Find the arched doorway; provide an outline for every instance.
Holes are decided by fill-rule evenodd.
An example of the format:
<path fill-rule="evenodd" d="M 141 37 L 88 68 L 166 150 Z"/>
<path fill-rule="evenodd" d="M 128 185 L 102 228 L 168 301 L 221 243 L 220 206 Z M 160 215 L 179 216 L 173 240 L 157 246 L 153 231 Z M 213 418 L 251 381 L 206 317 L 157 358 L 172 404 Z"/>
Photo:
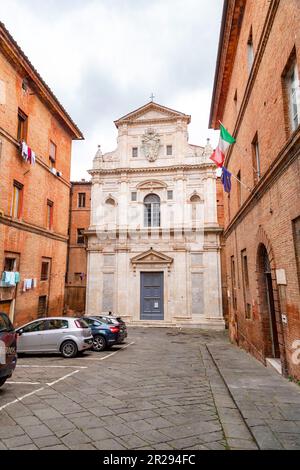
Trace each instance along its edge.
<path fill-rule="evenodd" d="M 269 256 L 266 248 L 264 244 L 260 244 L 258 248 L 257 260 L 258 270 L 258 283 L 260 303 L 260 311 L 262 319 L 262 323 L 264 339 L 264 353 L 266 358 L 280 358 L 280 352 L 278 331 L 278 327 L 276 319 L 276 315 L 272 277 L 272 273 Z"/>

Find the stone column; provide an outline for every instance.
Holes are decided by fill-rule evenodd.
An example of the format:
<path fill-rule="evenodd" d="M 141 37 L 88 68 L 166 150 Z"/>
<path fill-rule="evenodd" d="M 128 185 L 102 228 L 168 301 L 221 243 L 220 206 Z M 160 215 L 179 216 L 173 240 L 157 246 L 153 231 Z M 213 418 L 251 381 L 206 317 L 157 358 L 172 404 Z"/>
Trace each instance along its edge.
<path fill-rule="evenodd" d="M 102 182 L 100 178 L 98 177 L 94 177 L 92 181 L 91 196 L 91 220 L 90 224 L 92 228 L 93 227 L 99 226 L 104 223 L 103 222 L 103 201 Z"/>
<path fill-rule="evenodd" d="M 214 174 L 208 174 L 204 179 L 204 223 L 209 226 L 217 224 L 217 214 L 216 193 L 216 182 Z"/>
<path fill-rule="evenodd" d="M 216 325 L 220 324 L 220 328 L 224 328 L 224 322 L 222 308 L 222 299 L 221 278 L 220 257 L 220 253 L 218 249 L 210 249 L 204 253 L 204 263 L 205 267 L 204 280 L 204 307 L 205 317 L 208 323 L 212 323 Z"/>
<path fill-rule="evenodd" d="M 88 251 L 87 270 L 87 280 L 86 303 L 86 315 L 97 315 L 101 312 L 102 306 L 102 281 L 103 257 L 101 251 Z"/>

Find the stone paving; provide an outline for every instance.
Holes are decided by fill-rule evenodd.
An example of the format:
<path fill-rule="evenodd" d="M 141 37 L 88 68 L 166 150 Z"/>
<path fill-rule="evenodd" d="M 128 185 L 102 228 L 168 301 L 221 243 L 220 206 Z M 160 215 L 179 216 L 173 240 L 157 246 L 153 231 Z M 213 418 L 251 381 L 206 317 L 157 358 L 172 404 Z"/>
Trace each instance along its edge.
<path fill-rule="evenodd" d="M 225 333 L 216 333 L 174 329 L 156 328 L 149 329 L 129 328 L 128 344 L 125 348 L 116 347 L 101 353 L 92 353 L 70 360 L 55 356 L 32 356 L 19 359 L 18 367 L 10 382 L 0 389 L 0 449 L 95 449 L 108 450 L 143 449 L 151 450 L 216 449 L 300 448 L 300 419 L 299 415 L 300 389 L 266 369 L 249 356 L 228 343 Z M 247 370 L 252 379 L 252 386 L 257 395 L 245 395 L 241 389 L 244 385 L 241 381 L 247 379 Z M 272 399 L 269 395 L 269 389 L 262 386 L 263 377 L 267 377 L 273 389 Z M 267 426 L 270 431 L 267 441 L 261 438 Z"/>

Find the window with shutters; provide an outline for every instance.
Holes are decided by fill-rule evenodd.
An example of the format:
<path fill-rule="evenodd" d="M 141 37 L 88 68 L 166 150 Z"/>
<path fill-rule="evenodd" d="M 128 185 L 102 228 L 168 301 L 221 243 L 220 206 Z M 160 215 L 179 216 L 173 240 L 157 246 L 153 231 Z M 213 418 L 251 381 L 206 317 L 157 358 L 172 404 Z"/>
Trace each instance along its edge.
<path fill-rule="evenodd" d="M 47 316 L 47 296 L 40 296 L 38 300 L 38 317 L 43 317 Z"/>
<path fill-rule="evenodd" d="M 85 208 L 86 206 L 86 193 L 78 193 L 78 207 L 81 208 Z"/>

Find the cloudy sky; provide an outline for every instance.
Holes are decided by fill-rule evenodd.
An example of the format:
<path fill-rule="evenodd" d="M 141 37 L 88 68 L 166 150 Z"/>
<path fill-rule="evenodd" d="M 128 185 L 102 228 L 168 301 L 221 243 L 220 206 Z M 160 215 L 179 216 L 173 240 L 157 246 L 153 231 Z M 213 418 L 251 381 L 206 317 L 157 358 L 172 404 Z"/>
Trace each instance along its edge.
<path fill-rule="evenodd" d="M 189 129 L 190 143 L 203 145 L 210 136 L 215 146 L 218 136 L 216 132 L 207 130 L 222 10 L 223 0 L 6 0 L 0 0 L 2 21 L 85 135 L 85 141 L 73 143 L 72 179 L 90 178 L 86 172 L 92 165 L 92 159 L 100 143 L 104 152 L 113 150 L 116 146 L 116 129 L 112 121 L 148 102 L 152 91 L 155 96 L 154 101 L 166 106 L 192 115 L 192 122 Z"/>

